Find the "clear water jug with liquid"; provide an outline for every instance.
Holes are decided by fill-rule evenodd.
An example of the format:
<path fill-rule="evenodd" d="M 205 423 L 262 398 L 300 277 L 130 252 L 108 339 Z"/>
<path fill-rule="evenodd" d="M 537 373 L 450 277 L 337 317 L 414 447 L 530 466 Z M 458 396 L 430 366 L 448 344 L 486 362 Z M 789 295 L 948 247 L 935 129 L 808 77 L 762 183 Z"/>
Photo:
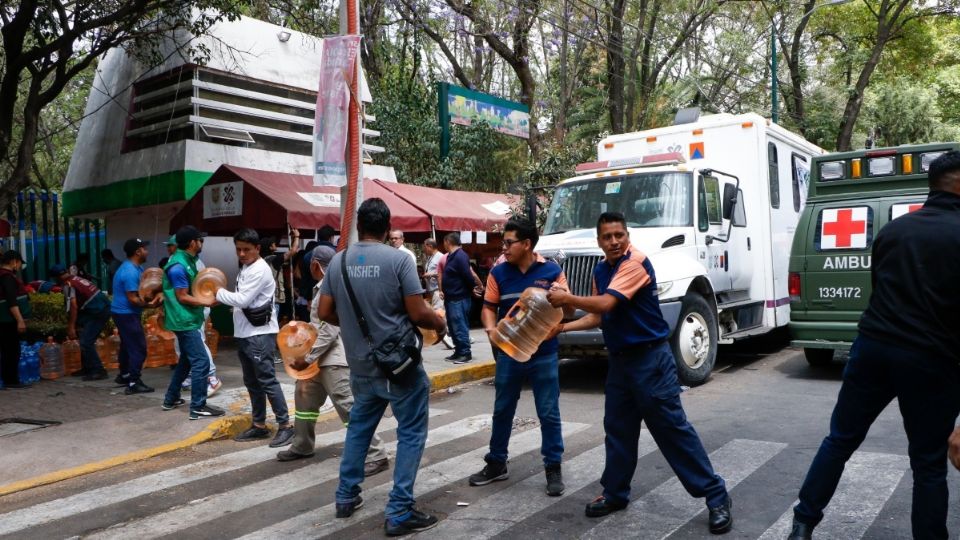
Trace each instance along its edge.
<path fill-rule="evenodd" d="M 520 362 L 528 361 L 555 326 L 562 320 L 563 314 L 562 309 L 551 306 L 547 299 L 547 290 L 535 287 L 531 287 L 526 289 L 504 318 L 498 323 L 496 331 L 491 338 L 494 344 L 510 357 Z"/>

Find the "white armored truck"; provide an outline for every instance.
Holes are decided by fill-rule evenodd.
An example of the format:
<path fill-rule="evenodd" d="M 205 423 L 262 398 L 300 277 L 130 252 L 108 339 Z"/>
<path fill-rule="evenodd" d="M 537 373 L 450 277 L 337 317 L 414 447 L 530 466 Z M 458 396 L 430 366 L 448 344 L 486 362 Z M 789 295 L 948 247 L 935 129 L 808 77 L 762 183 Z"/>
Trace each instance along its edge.
<path fill-rule="evenodd" d="M 578 176 L 562 181 L 556 188 L 537 252 L 562 264 L 574 295 L 591 295 L 593 269 L 603 256 L 596 243 L 596 221 L 603 211 L 620 211 L 627 219 L 632 245 L 650 258 L 655 270 L 662 312 L 671 329 L 670 339 L 681 379 L 688 386 L 706 382 L 715 364 L 717 345 L 785 326 L 789 322 L 788 261 L 793 234 L 806 198 L 811 158 L 824 152 L 818 146 L 756 114 L 716 114 L 693 122 L 603 138 L 598 144 L 598 161 L 577 166 Z M 560 334 L 561 356 L 578 356 L 602 353 L 605 347 L 599 330 Z"/>

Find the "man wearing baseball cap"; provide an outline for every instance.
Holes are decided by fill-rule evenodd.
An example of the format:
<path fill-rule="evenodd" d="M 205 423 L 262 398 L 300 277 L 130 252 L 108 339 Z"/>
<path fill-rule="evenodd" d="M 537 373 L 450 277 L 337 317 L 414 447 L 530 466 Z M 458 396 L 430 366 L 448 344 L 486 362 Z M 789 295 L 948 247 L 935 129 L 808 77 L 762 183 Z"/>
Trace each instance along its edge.
<path fill-rule="evenodd" d="M 143 383 L 140 377 L 143 365 L 147 354 L 146 339 L 141 322 L 141 314 L 144 307 L 156 307 L 162 300 L 161 294 L 149 302 L 140 297 L 139 288 L 143 265 L 147 259 L 149 242 L 136 238 L 131 238 L 125 242 L 123 247 L 127 260 L 120 265 L 115 274 L 112 284 L 114 294 L 111 305 L 111 313 L 121 341 L 118 356 L 120 372 L 115 381 L 125 386 L 124 393 L 128 395 L 151 392 L 155 390 Z"/>
<path fill-rule="evenodd" d="M 108 376 L 96 348 L 96 341 L 110 317 L 110 299 L 92 281 L 78 275 L 71 275 L 63 264 L 57 264 L 49 269 L 49 278 L 62 284 L 68 315 L 68 339 L 80 339 L 82 369 L 72 374 L 82 376 L 84 381 L 103 380 Z M 79 335 L 77 331 L 78 324 L 81 329 Z"/>
<path fill-rule="evenodd" d="M 317 281 L 313 291 L 313 298 L 310 310 L 310 322 L 317 330 L 318 336 L 310 352 L 305 359 L 295 361 L 291 366 L 297 370 L 303 370 L 314 362 L 320 367 L 319 372 L 311 378 L 296 381 L 295 394 L 294 437 L 290 449 L 281 451 L 277 455 L 278 461 L 291 461 L 314 456 L 315 440 L 315 427 L 321 406 L 329 396 L 342 422 L 347 426 L 354 400 L 350 385 L 350 373 L 340 336 L 340 328 L 320 320 L 316 310 L 321 296 L 319 292 L 327 268 L 336 252 L 334 248 L 321 244 L 313 249 L 310 268 L 313 279 Z M 389 463 L 382 439 L 374 433 L 364 464 L 364 476 L 370 476 L 388 469 Z"/>
<path fill-rule="evenodd" d="M 162 410 L 171 410 L 186 403 L 181 397 L 181 385 L 188 376 L 192 379 L 189 420 L 225 415 L 223 410 L 207 404 L 207 375 L 211 366 L 203 341 L 204 308 L 212 304 L 212 300 L 205 300 L 190 294 L 191 286 L 198 272 L 197 261 L 206 235 L 192 226 L 183 226 L 176 233 L 177 250 L 170 258 L 164 269 L 163 292 L 166 328 L 175 334 L 180 350 L 180 356 L 164 398 Z"/>

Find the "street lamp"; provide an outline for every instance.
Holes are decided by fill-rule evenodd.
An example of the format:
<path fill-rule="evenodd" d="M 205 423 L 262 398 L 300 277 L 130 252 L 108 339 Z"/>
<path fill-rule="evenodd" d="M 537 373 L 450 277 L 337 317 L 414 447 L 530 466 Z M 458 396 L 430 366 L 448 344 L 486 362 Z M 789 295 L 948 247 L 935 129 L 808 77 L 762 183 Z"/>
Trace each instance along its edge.
<path fill-rule="evenodd" d="M 779 99 L 777 73 L 778 68 L 777 51 L 776 47 L 777 35 L 775 23 L 775 19 L 773 17 L 771 20 L 771 118 L 773 123 L 778 123 L 779 117 L 778 111 L 779 107 Z M 822 7 L 839 5 L 848 3 L 854 0 L 827 0 L 820 4 L 816 5 L 810 10 L 803 14 L 799 24 L 803 24 L 816 10 Z"/>

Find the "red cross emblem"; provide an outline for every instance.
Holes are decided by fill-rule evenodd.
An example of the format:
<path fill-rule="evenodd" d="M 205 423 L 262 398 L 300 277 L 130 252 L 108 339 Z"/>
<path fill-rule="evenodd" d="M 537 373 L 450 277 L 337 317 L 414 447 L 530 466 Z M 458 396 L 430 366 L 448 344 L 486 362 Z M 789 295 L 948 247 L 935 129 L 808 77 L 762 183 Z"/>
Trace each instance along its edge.
<path fill-rule="evenodd" d="M 895 219 L 902 216 L 920 209 L 924 204 L 921 202 L 914 203 L 908 203 L 894 204 L 891 208 L 891 220 Z"/>
<path fill-rule="evenodd" d="M 854 249 L 867 247 L 867 229 L 869 213 L 869 207 L 859 207 L 855 208 L 825 209 L 822 214 L 821 243 L 821 249 Z"/>

